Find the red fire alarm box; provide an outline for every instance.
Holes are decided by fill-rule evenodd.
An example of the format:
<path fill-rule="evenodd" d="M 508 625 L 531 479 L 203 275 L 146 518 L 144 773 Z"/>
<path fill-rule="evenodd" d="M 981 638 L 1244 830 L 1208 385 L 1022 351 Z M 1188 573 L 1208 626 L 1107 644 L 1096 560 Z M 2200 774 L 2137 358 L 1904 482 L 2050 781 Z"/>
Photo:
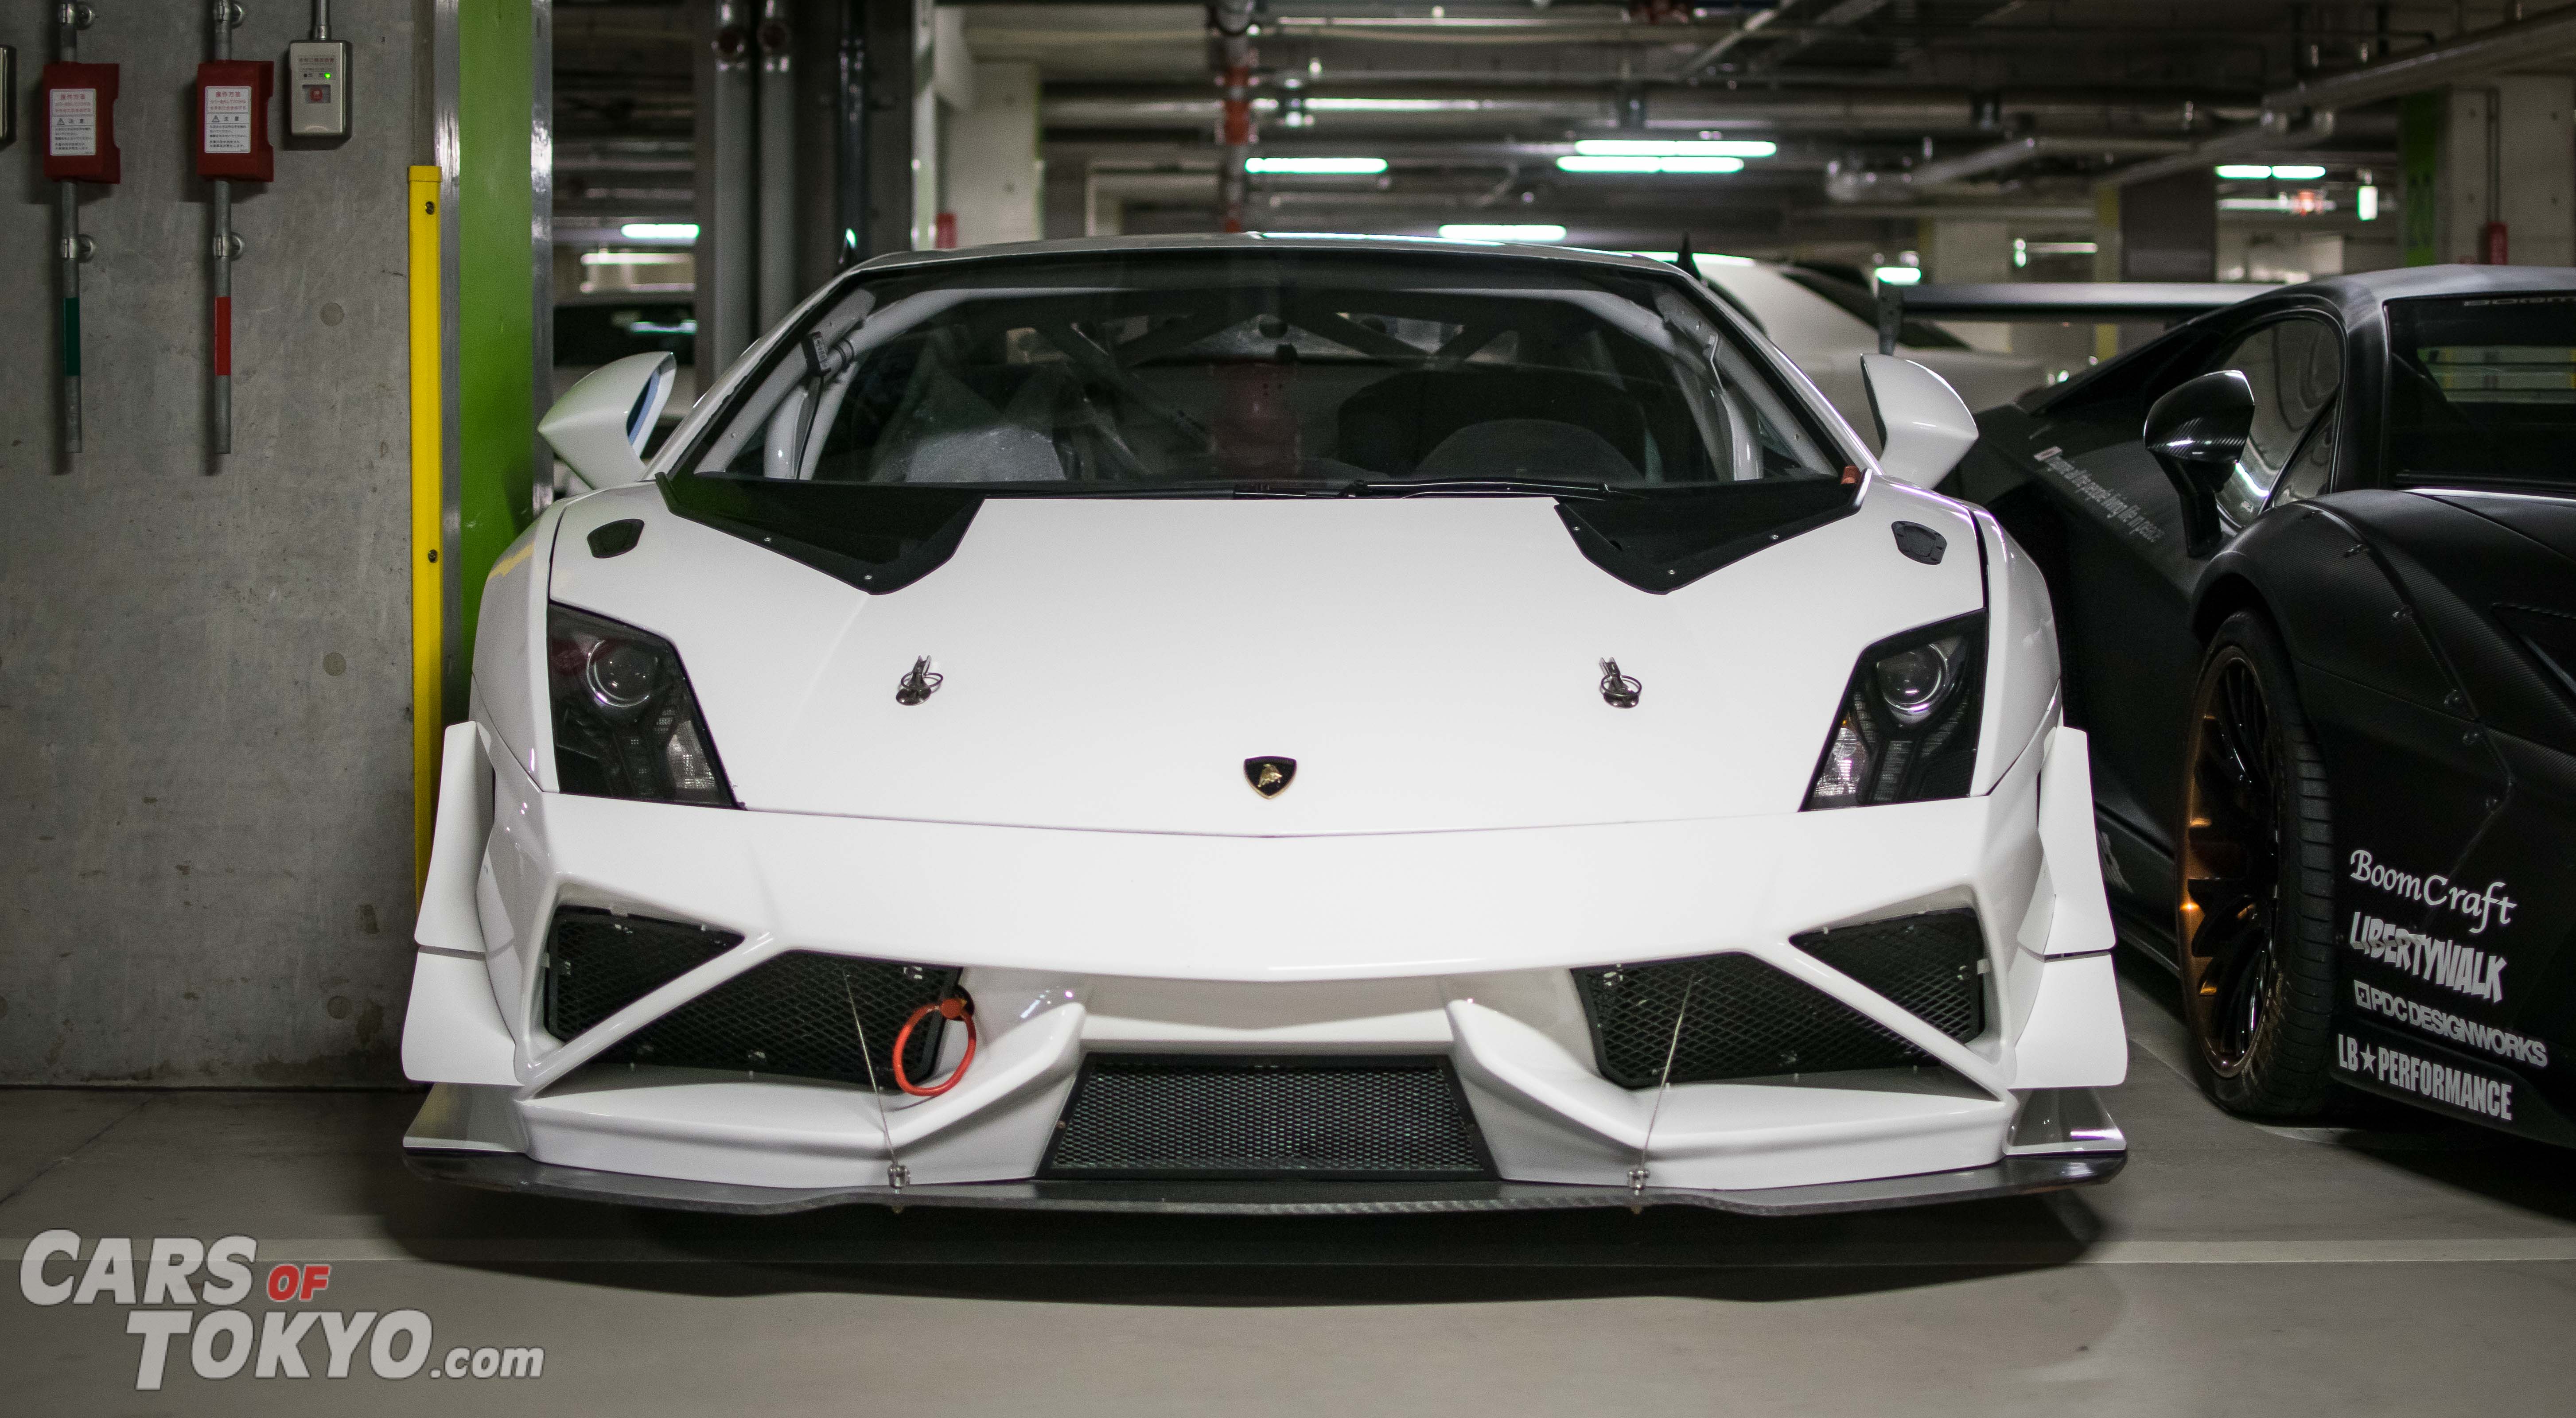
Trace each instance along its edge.
<path fill-rule="evenodd" d="M 41 120 L 44 125 L 43 175 L 48 181 L 120 182 L 122 157 L 115 141 L 114 116 L 119 66 L 113 64 L 56 62 L 45 65 L 41 78 Z"/>
<path fill-rule="evenodd" d="M 196 87 L 198 128 L 196 166 L 200 178 L 261 182 L 274 180 L 274 152 L 269 133 L 269 110 L 273 88 L 273 69 L 268 63 L 252 61 L 210 61 L 199 64 Z"/>

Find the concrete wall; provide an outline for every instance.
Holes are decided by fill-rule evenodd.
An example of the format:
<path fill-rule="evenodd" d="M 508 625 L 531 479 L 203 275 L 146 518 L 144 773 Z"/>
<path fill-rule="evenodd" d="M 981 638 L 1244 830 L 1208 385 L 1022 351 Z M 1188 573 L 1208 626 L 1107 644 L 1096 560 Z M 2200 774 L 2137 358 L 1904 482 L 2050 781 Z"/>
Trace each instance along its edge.
<path fill-rule="evenodd" d="M 2491 218 L 2506 225 L 2508 260 L 2517 265 L 2565 265 L 2576 260 L 2576 130 L 2571 130 L 2571 103 L 2576 103 L 2576 82 L 2562 76 L 2505 76 L 2489 84 L 2448 90 L 2440 171 L 2438 261 L 2484 263 L 2484 227 Z"/>
<path fill-rule="evenodd" d="M 955 214 L 958 244 L 962 247 L 1041 240 L 1043 169 L 1039 156 L 1038 98 L 1040 89 L 1037 65 L 1022 62 L 976 63 L 971 105 L 943 111 L 942 210 Z M 955 12 L 953 7 L 942 7 L 942 17 Z"/>
<path fill-rule="evenodd" d="M 415 12 L 411 0 L 338 0 L 333 31 L 354 44 L 353 135 L 340 146 L 279 151 L 276 183 L 237 191 L 236 220 L 248 250 L 235 275 L 235 454 L 208 455 L 209 196 L 193 176 L 190 83 L 208 48 L 204 6 L 101 2 L 81 57 L 124 65 L 117 119 L 125 182 L 85 193 L 82 222 L 100 249 L 84 275 L 87 450 L 66 462 L 57 455 L 53 190 L 40 179 L 34 79 L 54 47 L 47 4 L 0 6 L 0 42 L 16 46 L 23 66 L 21 140 L 0 151 L 0 331 L 0 672 L 0 1082 L 322 1083 L 390 1079 L 411 958 L 405 165 L 414 159 Z M 249 0 L 235 55 L 274 61 L 309 22 L 305 4 Z"/>

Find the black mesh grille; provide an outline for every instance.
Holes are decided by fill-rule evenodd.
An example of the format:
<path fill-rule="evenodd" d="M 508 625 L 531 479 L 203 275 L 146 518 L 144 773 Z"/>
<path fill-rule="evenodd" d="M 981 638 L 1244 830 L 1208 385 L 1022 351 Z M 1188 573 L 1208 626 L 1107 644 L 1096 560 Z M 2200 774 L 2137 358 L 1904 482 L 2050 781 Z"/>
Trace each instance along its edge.
<path fill-rule="evenodd" d="M 1696 959 L 1576 970 L 1574 976 L 1594 1037 L 1598 1065 L 1606 1079 L 1634 1089 L 1660 1082 L 1669 1049 L 1673 1083 L 1907 1066 L 1933 1062 L 1925 1053 L 1837 999 L 1747 954 L 1724 954 Z M 1972 1039 L 1984 1029 L 1983 944 L 1976 913 L 1959 909 L 1798 936 L 1792 943 L 1956 1039 Z"/>
<path fill-rule="evenodd" d="M 1696 959 L 1575 971 L 1575 977 L 1594 1035 L 1603 1076 L 1630 1089 L 1654 1086 L 1661 1079 L 1668 1048 L 1672 1051 L 1672 1083 L 1905 1066 L 1929 1061 L 1910 1044 L 1832 997 L 1750 955 L 1724 954 Z M 1677 1044 L 1674 1033 L 1677 1016 L 1683 1020 Z"/>
<path fill-rule="evenodd" d="M 1212 1056 L 1143 1056 L 1111 1053 L 1089 1056 L 1060 1121 L 1040 1175 L 1054 1178 L 1399 1180 L 1490 1177 L 1491 1169 L 1475 1122 L 1446 1057 L 1252 1058 Z"/>
<path fill-rule="evenodd" d="M 892 1043 L 914 1009 L 955 992 L 958 970 L 789 951 L 719 985 L 603 1051 L 602 1060 L 739 1071 L 867 1084 L 871 1078 L 859 1047 L 852 1003 L 864 1027 L 879 1091 L 893 1091 Z M 917 1082 L 932 1076 L 942 1031 L 935 1016 L 914 1030 L 904 1059 L 908 1075 Z"/>
<path fill-rule="evenodd" d="M 1918 915 L 1795 936 L 1791 944 L 1844 973 L 1954 1039 L 1964 1042 L 1979 1036 L 1985 1029 L 1984 948 L 1980 922 L 1974 910 L 1963 909 Z"/>
<path fill-rule="evenodd" d="M 633 916 L 620 916 L 594 908 L 560 907 L 550 925 L 543 979 L 542 1019 L 548 1032 L 567 1042 L 652 990 L 739 944 L 742 937 L 690 924 Z"/>

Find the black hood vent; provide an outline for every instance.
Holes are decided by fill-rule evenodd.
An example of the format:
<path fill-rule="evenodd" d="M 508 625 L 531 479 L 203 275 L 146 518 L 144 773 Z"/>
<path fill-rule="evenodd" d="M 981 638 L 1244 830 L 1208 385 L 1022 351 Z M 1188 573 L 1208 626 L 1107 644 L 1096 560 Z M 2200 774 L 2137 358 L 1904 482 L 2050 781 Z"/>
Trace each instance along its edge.
<path fill-rule="evenodd" d="M 668 472 L 657 479 L 667 507 L 678 516 L 762 546 L 874 595 L 901 590 L 940 568 L 956 550 L 984 499 L 981 491 L 933 486 L 790 481 Z"/>
<path fill-rule="evenodd" d="M 1849 515 L 1856 510 L 1858 487 L 1819 477 L 1811 479 L 1773 479 L 1686 489 L 1668 485 L 1631 497 L 1559 501 L 1559 513 L 1584 555 L 1604 571 L 1636 589 L 1663 595 L 1766 548 Z"/>

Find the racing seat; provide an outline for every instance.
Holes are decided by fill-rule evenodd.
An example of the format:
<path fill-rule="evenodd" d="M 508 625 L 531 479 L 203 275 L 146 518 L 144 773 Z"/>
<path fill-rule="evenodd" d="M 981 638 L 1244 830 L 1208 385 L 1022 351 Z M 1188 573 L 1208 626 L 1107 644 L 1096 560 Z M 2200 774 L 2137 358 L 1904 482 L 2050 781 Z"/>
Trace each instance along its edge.
<path fill-rule="evenodd" d="M 1402 372 L 1365 387 L 1344 401 L 1337 416 L 1338 459 L 1379 473 L 1406 474 L 1420 471 L 1425 457 L 1465 427 L 1511 420 L 1543 420 L 1587 431 L 1607 442 L 1633 468 L 1645 466 L 1645 418 L 1633 398 L 1598 376 L 1572 371 L 1516 368 L 1462 368 Z"/>

